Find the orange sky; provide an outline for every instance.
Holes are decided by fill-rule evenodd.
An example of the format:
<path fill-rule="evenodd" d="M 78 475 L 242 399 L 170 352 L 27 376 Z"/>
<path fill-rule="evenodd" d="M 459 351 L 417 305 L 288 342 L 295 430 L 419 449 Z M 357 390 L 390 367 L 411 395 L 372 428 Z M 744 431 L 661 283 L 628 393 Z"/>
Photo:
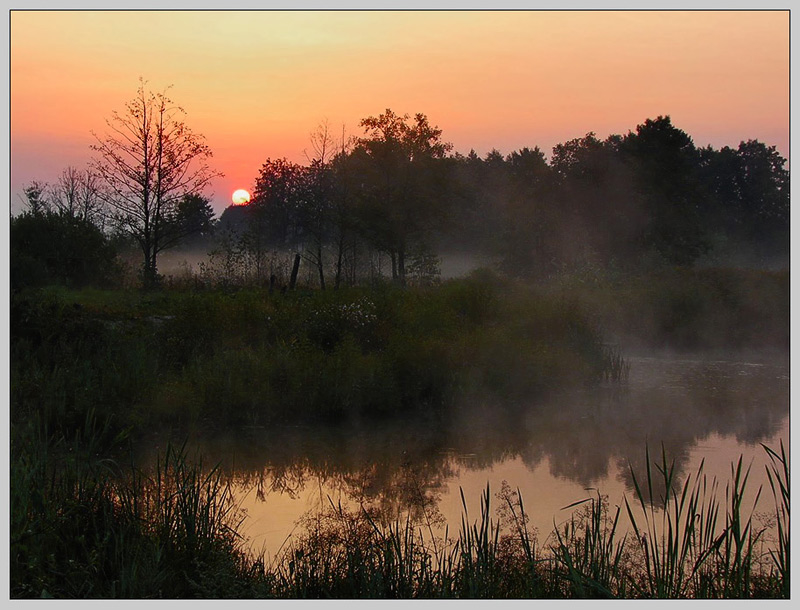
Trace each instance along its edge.
<path fill-rule="evenodd" d="M 555 144 L 595 131 L 599 137 L 630 131 L 646 119 L 666 114 L 700 146 L 736 146 L 742 140 L 756 138 L 789 156 L 789 12 L 451 12 L 17 12 L 11 12 L 11 145 L 13 210 L 20 210 L 18 193 L 32 178 L 51 182 L 66 165 L 84 166 L 90 157 L 91 130 L 104 131 L 104 119 L 134 96 L 141 75 L 158 91 L 171 84 L 170 96 L 188 111 L 186 121 L 194 131 L 204 134 L 214 153 L 213 166 L 227 175 L 214 184 L 213 205 L 221 213 L 235 188 L 251 188 L 265 158 L 282 156 L 303 163 L 311 131 L 325 118 L 333 128 L 359 135 L 358 120 L 389 108 L 399 113 L 424 112 L 458 151 L 484 154 L 495 147 L 505 154 L 525 146 L 538 146 L 548 155 Z"/>

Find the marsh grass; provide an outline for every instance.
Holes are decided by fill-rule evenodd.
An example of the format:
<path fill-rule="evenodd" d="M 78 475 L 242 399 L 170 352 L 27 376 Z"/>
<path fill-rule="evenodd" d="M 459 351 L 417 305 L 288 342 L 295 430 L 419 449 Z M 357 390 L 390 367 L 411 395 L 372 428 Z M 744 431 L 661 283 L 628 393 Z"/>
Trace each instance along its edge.
<path fill-rule="evenodd" d="M 243 550 L 241 537 L 235 531 L 242 524 L 227 486 L 222 483 L 217 469 L 205 470 L 199 462 L 190 462 L 184 448 L 169 446 L 154 472 L 147 474 L 135 468 L 122 468 L 114 461 L 97 457 L 98 449 L 107 449 L 102 430 L 89 420 L 86 436 L 50 439 L 18 436 L 13 448 L 11 475 L 11 597 L 110 598 L 250 596 L 256 567 Z"/>
<path fill-rule="evenodd" d="M 775 526 L 777 530 L 777 548 L 768 550 L 776 571 L 773 575 L 779 586 L 783 597 L 788 599 L 790 595 L 790 523 L 789 463 L 784 448 L 782 440 L 780 446 L 780 453 L 762 444 L 770 459 L 770 463 L 766 468 L 769 484 L 773 495 L 775 516 Z"/>
<path fill-rule="evenodd" d="M 751 510 L 744 510 L 748 473 L 740 460 L 732 465 L 731 478 L 720 501 L 716 481 L 709 482 L 700 466 L 696 474 L 678 486 L 674 466 L 663 452 L 659 461 L 648 461 L 644 481 L 634 477 L 634 501 L 610 509 L 607 498 L 599 494 L 564 507 L 574 511 L 566 521 L 553 529 L 548 546 L 538 547 L 535 532 L 530 532 L 521 498 L 505 487 L 497 496 L 501 503 L 493 519 L 488 486 L 481 496 L 480 514 L 471 521 L 463 491 L 461 525 L 453 538 L 445 528 L 444 538 L 437 538 L 409 518 L 386 524 L 364 507 L 349 511 L 339 504 L 305 522 L 305 532 L 273 567 L 280 576 L 274 594 L 279 597 L 593 598 L 680 599 L 695 598 L 718 599 L 771 598 L 788 596 L 788 506 L 779 498 L 789 498 L 784 455 L 769 450 L 780 522 L 778 547 L 767 553 L 773 564 L 764 564 L 760 544 L 766 529 L 756 527 L 752 516 L 761 495 L 756 491 Z"/>
<path fill-rule="evenodd" d="M 566 507 L 573 514 L 540 546 L 529 526 L 522 498 L 505 484 L 495 498 L 500 502 L 493 513 L 489 486 L 481 495 L 480 514 L 472 520 L 462 491 L 462 519 L 455 535 L 433 529 L 430 521 L 399 513 L 388 520 L 376 507 L 346 507 L 329 499 L 327 510 L 309 513 L 281 553 L 271 561 L 251 552 L 238 532 L 244 522 L 218 467 L 206 468 L 198 457 L 191 461 L 184 447 L 168 446 L 152 470 L 145 471 L 97 457 L 108 445 L 107 428 L 88 418 L 85 431 L 73 439 L 41 439 L 32 434 L 15 436 L 11 474 L 11 597 L 110 598 L 182 597 L 381 598 L 716 598 L 788 597 L 789 591 L 789 471 L 783 447 L 777 452 L 765 447 L 769 457 L 768 478 L 774 492 L 777 544 L 763 550 L 766 527 L 756 527 L 752 516 L 761 493 L 756 492 L 752 504 L 745 504 L 748 471 L 740 460 L 734 465 L 721 502 L 715 481 L 709 482 L 701 470 L 678 486 L 674 465 L 663 454 L 651 469 L 650 452 L 643 481 L 633 475 L 634 497 L 612 510 L 601 493 Z"/>
<path fill-rule="evenodd" d="M 650 598 L 741 598 L 785 595 L 787 591 L 775 585 L 788 586 L 788 572 L 781 572 L 781 546 L 772 554 L 776 566 L 765 568 L 761 560 L 766 527 L 759 526 L 754 518 L 761 495 L 760 486 L 755 492 L 751 504 L 746 504 L 750 469 L 744 468 L 741 456 L 731 468 L 731 477 L 725 488 L 723 507 L 718 498 L 718 486 L 716 480 L 709 481 L 703 471 L 703 461 L 694 476 L 687 477 L 682 486 L 677 484 L 674 462 L 668 461 L 662 447 L 662 454 L 653 471 L 648 449 L 645 479 L 640 481 L 631 468 L 634 491 L 633 504 L 625 497 L 625 507 L 631 522 L 637 554 L 642 559 L 640 573 L 630 581 L 638 596 Z M 777 465 L 784 464 L 771 449 L 768 454 L 774 461 L 773 477 L 777 477 Z M 782 516 L 782 501 L 776 496 L 776 511 Z"/>
<path fill-rule="evenodd" d="M 619 506 L 610 518 L 607 498 L 602 497 L 598 491 L 596 496 L 568 505 L 565 510 L 588 504 L 583 510 L 572 514 L 563 526 L 554 528 L 556 543 L 552 548 L 557 568 L 568 587 L 568 596 L 580 598 L 625 598 L 627 594 L 627 571 L 630 567 L 626 551 L 626 537 L 617 538 L 620 514 Z"/>

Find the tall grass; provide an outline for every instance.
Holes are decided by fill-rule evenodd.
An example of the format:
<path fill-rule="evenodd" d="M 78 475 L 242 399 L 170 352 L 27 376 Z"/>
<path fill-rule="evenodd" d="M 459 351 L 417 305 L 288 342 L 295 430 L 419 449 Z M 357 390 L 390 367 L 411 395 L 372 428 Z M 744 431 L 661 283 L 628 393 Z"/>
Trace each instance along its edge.
<path fill-rule="evenodd" d="M 777 543 L 761 561 L 766 527 L 756 527 L 752 512 L 761 495 L 757 492 L 751 508 L 745 503 L 748 474 L 740 459 L 734 466 L 721 503 L 715 481 L 709 483 L 701 468 L 679 486 L 674 466 L 663 453 L 652 469 L 648 450 L 645 479 L 633 476 L 634 499 L 612 511 L 601 494 L 566 507 L 575 510 L 565 524 L 554 530 L 550 546 L 539 546 L 535 533 L 530 531 L 521 497 L 505 487 L 497 496 L 500 503 L 493 518 L 489 486 L 481 495 L 480 514 L 472 521 L 462 492 L 462 519 L 455 537 L 446 529 L 440 538 L 429 525 L 408 515 L 387 520 L 373 508 L 348 509 L 331 501 L 327 510 L 306 517 L 303 530 L 273 562 L 246 551 L 246 542 L 237 532 L 243 521 L 218 470 L 189 460 L 184 448 L 168 447 L 151 472 L 92 457 L 103 437 L 95 422 L 88 421 L 84 438 L 43 441 L 33 436 L 16 436 L 12 462 L 11 597 L 111 598 L 182 597 L 383 598 L 714 598 L 789 597 L 789 472 L 785 452 L 765 448 L 771 461 L 767 476 L 774 491 Z M 623 515 L 629 516 L 629 533 L 621 534 Z"/>
<path fill-rule="evenodd" d="M 635 500 L 610 510 L 607 499 L 599 494 L 565 508 L 577 509 L 563 525 L 554 529 L 549 547 L 539 548 L 528 528 L 521 499 L 513 503 L 507 491 L 499 496 L 509 520 L 493 519 L 488 488 L 482 493 L 479 517 L 472 521 L 462 492 L 462 516 L 457 536 L 436 542 L 408 519 L 386 525 L 364 508 L 350 513 L 339 504 L 309 525 L 308 531 L 274 567 L 280 576 L 274 594 L 280 597 L 323 597 L 584 598 L 732 599 L 786 597 L 788 593 L 788 515 L 781 500 L 776 509 L 783 520 L 778 528 L 782 541 L 771 553 L 773 566 L 765 566 L 758 553 L 765 528 L 756 528 L 752 511 L 744 510 L 748 475 L 740 459 L 734 466 L 721 504 L 715 480 L 709 482 L 700 466 L 696 474 L 678 486 L 675 468 L 663 451 L 659 461 L 648 462 L 644 481 L 633 475 Z M 773 451 L 775 490 L 788 489 L 784 459 Z M 760 497 L 756 491 L 753 510 Z"/>
<path fill-rule="evenodd" d="M 617 507 L 613 517 L 609 517 L 607 501 L 598 491 L 596 497 L 574 503 L 565 508 L 571 508 L 588 502 L 588 505 L 583 512 L 573 514 L 561 528 L 556 527 L 554 531 L 557 543 L 553 548 L 553 553 L 564 579 L 569 584 L 568 595 L 579 598 L 623 598 L 627 596 L 627 587 L 626 536 L 620 540 L 616 539 L 619 523 L 620 507 Z"/>
<path fill-rule="evenodd" d="M 703 461 L 694 477 L 687 477 L 682 486 L 677 485 L 674 461 L 669 462 L 663 449 L 653 472 L 648 449 L 645 479 L 640 481 L 631 468 L 634 491 L 634 503 L 625 501 L 642 567 L 631 583 L 639 596 L 650 598 L 745 598 L 788 593 L 788 589 L 775 588 L 776 581 L 788 587 L 788 572 L 781 573 L 781 546 L 773 556 L 777 558 L 778 576 L 762 567 L 760 560 L 760 551 L 766 528 L 755 523 L 754 518 L 761 493 L 760 486 L 755 492 L 752 506 L 745 505 L 750 468 L 744 468 L 741 457 L 732 467 L 730 480 L 725 486 L 724 507 L 719 503 L 717 480 L 709 481 L 703 473 Z M 777 511 L 781 514 L 782 505 L 776 497 Z M 775 459 L 777 454 L 771 452 L 770 457 Z"/>
<path fill-rule="evenodd" d="M 19 435 L 12 447 L 11 488 L 11 597 L 115 598 L 252 596 L 257 566 L 245 554 L 237 528 L 241 525 L 227 487 L 223 485 L 216 468 L 206 472 L 199 463 L 191 463 L 184 449 L 169 447 L 154 472 L 146 474 L 135 468 L 121 468 L 114 462 L 96 457 L 92 439 L 102 439 L 97 429 L 89 429 L 85 438 L 44 439 Z"/>
<path fill-rule="evenodd" d="M 762 444 L 769 456 L 770 464 L 767 468 L 767 474 L 774 501 L 778 548 L 769 551 L 776 572 L 773 576 L 779 584 L 783 597 L 788 599 L 790 595 L 790 522 L 789 464 L 782 441 L 780 442 L 780 454 Z"/>

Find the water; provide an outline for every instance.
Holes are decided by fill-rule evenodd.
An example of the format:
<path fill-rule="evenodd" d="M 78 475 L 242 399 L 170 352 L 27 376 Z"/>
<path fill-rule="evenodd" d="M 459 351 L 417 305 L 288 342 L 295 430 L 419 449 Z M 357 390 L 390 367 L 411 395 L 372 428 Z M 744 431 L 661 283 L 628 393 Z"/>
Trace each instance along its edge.
<path fill-rule="evenodd" d="M 252 548 L 274 558 L 290 536 L 303 530 L 297 520 L 331 505 L 379 507 L 388 516 L 409 511 L 423 523 L 449 524 L 451 533 L 459 528 L 463 509 L 460 489 L 464 491 L 470 522 L 480 515 L 480 498 L 488 483 L 496 506 L 495 494 L 506 483 L 512 489 L 519 488 L 533 527 L 538 531 L 540 542 L 573 511 L 564 507 L 601 492 L 613 506 L 632 496 L 631 468 L 643 480 L 646 444 L 654 458 L 661 455 L 662 445 L 670 460 L 674 458 L 680 480 L 695 473 L 702 459 L 707 477 L 716 477 L 722 490 L 731 478 L 731 464 L 741 456 L 753 468 L 748 486 L 753 493 L 759 484 L 766 486 L 760 510 L 771 511 L 772 501 L 763 471 L 768 458 L 760 442 L 777 450 L 781 439 L 788 451 L 789 380 L 786 358 L 756 359 L 742 355 L 724 358 L 672 356 L 629 357 L 630 375 L 627 384 L 566 392 L 532 404 L 502 405 L 490 401 L 461 405 L 446 419 L 431 417 L 369 425 L 252 428 L 192 441 L 207 463 L 219 461 L 247 518 L 240 532 L 249 537 Z"/>

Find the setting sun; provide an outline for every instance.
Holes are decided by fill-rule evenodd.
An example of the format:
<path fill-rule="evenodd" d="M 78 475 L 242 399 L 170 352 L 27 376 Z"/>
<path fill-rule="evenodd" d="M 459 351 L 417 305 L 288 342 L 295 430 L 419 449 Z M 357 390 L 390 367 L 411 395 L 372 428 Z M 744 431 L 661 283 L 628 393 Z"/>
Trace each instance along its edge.
<path fill-rule="evenodd" d="M 232 203 L 236 205 L 243 205 L 249 202 L 251 198 L 250 194 L 247 190 L 239 189 L 234 191 L 232 195 Z"/>

